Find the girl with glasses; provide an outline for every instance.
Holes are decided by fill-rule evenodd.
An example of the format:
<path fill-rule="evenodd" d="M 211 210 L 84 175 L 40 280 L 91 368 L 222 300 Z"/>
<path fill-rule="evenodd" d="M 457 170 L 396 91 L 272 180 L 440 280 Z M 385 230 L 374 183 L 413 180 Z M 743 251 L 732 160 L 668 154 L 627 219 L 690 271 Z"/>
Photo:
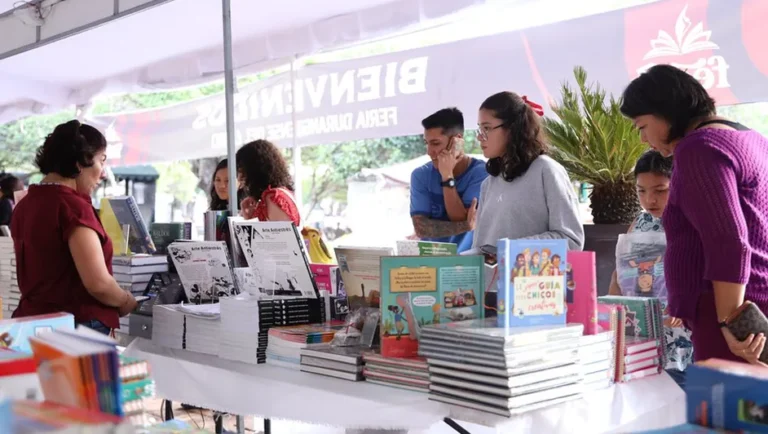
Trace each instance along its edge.
<path fill-rule="evenodd" d="M 487 98 L 480 107 L 478 121 L 479 126 L 478 135 L 484 155 L 488 160 L 486 168 L 490 176 L 482 184 L 475 224 L 475 233 L 473 247 L 496 244 L 500 238 L 567 239 L 570 249 L 582 250 L 585 235 L 578 211 L 578 201 L 568 175 L 563 167 L 547 155 L 548 147 L 544 137 L 541 119 L 543 112 L 541 107 L 512 92 L 501 92 Z"/>

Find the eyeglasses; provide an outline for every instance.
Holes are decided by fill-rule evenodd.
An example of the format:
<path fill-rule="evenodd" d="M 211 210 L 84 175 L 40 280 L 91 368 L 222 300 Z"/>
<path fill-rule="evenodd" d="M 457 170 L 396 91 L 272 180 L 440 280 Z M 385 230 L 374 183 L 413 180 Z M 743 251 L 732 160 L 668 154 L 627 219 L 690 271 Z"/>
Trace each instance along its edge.
<path fill-rule="evenodd" d="M 477 130 L 477 135 L 478 139 L 484 141 L 488 140 L 488 134 L 492 131 L 499 128 L 503 127 L 505 124 L 503 124 L 503 123 L 493 127 L 487 126 L 479 126 Z"/>

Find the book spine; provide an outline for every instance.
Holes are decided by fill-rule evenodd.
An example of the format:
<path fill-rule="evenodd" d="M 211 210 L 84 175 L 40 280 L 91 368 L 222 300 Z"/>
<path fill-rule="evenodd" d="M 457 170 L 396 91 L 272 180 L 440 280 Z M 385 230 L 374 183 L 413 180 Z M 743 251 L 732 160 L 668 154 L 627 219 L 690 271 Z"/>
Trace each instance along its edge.
<path fill-rule="evenodd" d="M 306 269 L 310 276 L 312 276 L 308 252 L 302 236 L 301 231 L 297 228 L 295 224 L 291 223 L 296 239 L 302 254 Z M 320 298 L 319 290 L 315 279 L 311 278 L 310 281 L 313 286 L 313 290 L 315 294 L 315 297 Z"/>

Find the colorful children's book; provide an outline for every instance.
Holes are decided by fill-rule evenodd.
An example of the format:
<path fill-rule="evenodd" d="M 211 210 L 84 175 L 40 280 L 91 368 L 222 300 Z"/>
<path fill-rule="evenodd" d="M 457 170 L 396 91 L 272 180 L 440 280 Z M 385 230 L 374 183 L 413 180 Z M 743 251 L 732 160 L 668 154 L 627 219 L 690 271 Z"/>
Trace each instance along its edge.
<path fill-rule="evenodd" d="M 497 245 L 499 265 L 498 295 L 497 302 L 499 327 L 506 327 L 566 324 L 566 302 L 565 298 L 566 276 L 567 242 L 563 240 L 520 240 L 500 239 Z"/>
<path fill-rule="evenodd" d="M 482 318 L 484 314 L 483 304 L 483 256 L 436 256 L 408 257 L 381 257 L 381 288 L 382 292 L 381 311 L 382 320 L 381 329 L 381 355 L 385 357 L 418 357 L 418 341 L 421 327 L 426 325 Z"/>
<path fill-rule="evenodd" d="M 17 352 L 28 353 L 32 352 L 29 342 L 30 338 L 53 330 L 64 329 L 74 330 L 75 327 L 73 315 L 66 313 L 51 314 L 12 319 L 0 320 L 0 348 L 7 348 Z"/>
<path fill-rule="evenodd" d="M 584 325 L 584 332 L 586 336 L 598 333 L 597 320 L 597 288 L 596 259 L 595 252 L 585 251 L 569 251 L 567 255 L 566 276 L 566 293 L 567 313 L 566 317 L 568 323 L 580 323 Z"/>
<path fill-rule="evenodd" d="M 414 240 L 402 240 L 396 242 L 397 254 L 399 256 L 444 256 L 457 255 L 457 244 L 453 243 L 434 242 Z"/>
<path fill-rule="evenodd" d="M 686 387 L 688 422 L 708 427 L 737 432 L 768 432 L 768 369 L 746 364 L 721 360 L 708 360 L 688 367 L 686 378 Z"/>

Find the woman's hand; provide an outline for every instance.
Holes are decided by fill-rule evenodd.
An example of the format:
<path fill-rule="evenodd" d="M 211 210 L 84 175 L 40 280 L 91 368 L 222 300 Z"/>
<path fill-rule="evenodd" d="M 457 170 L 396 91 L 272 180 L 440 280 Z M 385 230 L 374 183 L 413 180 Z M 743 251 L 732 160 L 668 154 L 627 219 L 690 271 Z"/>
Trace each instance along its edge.
<path fill-rule="evenodd" d="M 123 318 L 135 310 L 138 304 L 134 296 L 126 291 L 126 296 L 127 296 L 125 301 L 122 305 L 118 307 L 119 316 Z"/>
<path fill-rule="evenodd" d="M 683 325 L 683 321 L 679 318 L 672 317 L 670 316 L 665 320 L 665 324 L 663 324 L 667 327 L 674 328 L 682 327 Z"/>
<path fill-rule="evenodd" d="M 739 341 L 725 326 L 721 330 L 731 352 L 735 355 L 744 359 L 752 364 L 768 368 L 768 365 L 758 360 L 766 344 L 766 336 L 761 333 L 757 335 L 751 334 L 743 341 Z"/>
<path fill-rule="evenodd" d="M 241 215 L 244 219 L 248 220 L 253 218 L 255 213 L 256 208 L 258 201 L 251 197 L 247 197 L 240 203 L 241 211 Z"/>

